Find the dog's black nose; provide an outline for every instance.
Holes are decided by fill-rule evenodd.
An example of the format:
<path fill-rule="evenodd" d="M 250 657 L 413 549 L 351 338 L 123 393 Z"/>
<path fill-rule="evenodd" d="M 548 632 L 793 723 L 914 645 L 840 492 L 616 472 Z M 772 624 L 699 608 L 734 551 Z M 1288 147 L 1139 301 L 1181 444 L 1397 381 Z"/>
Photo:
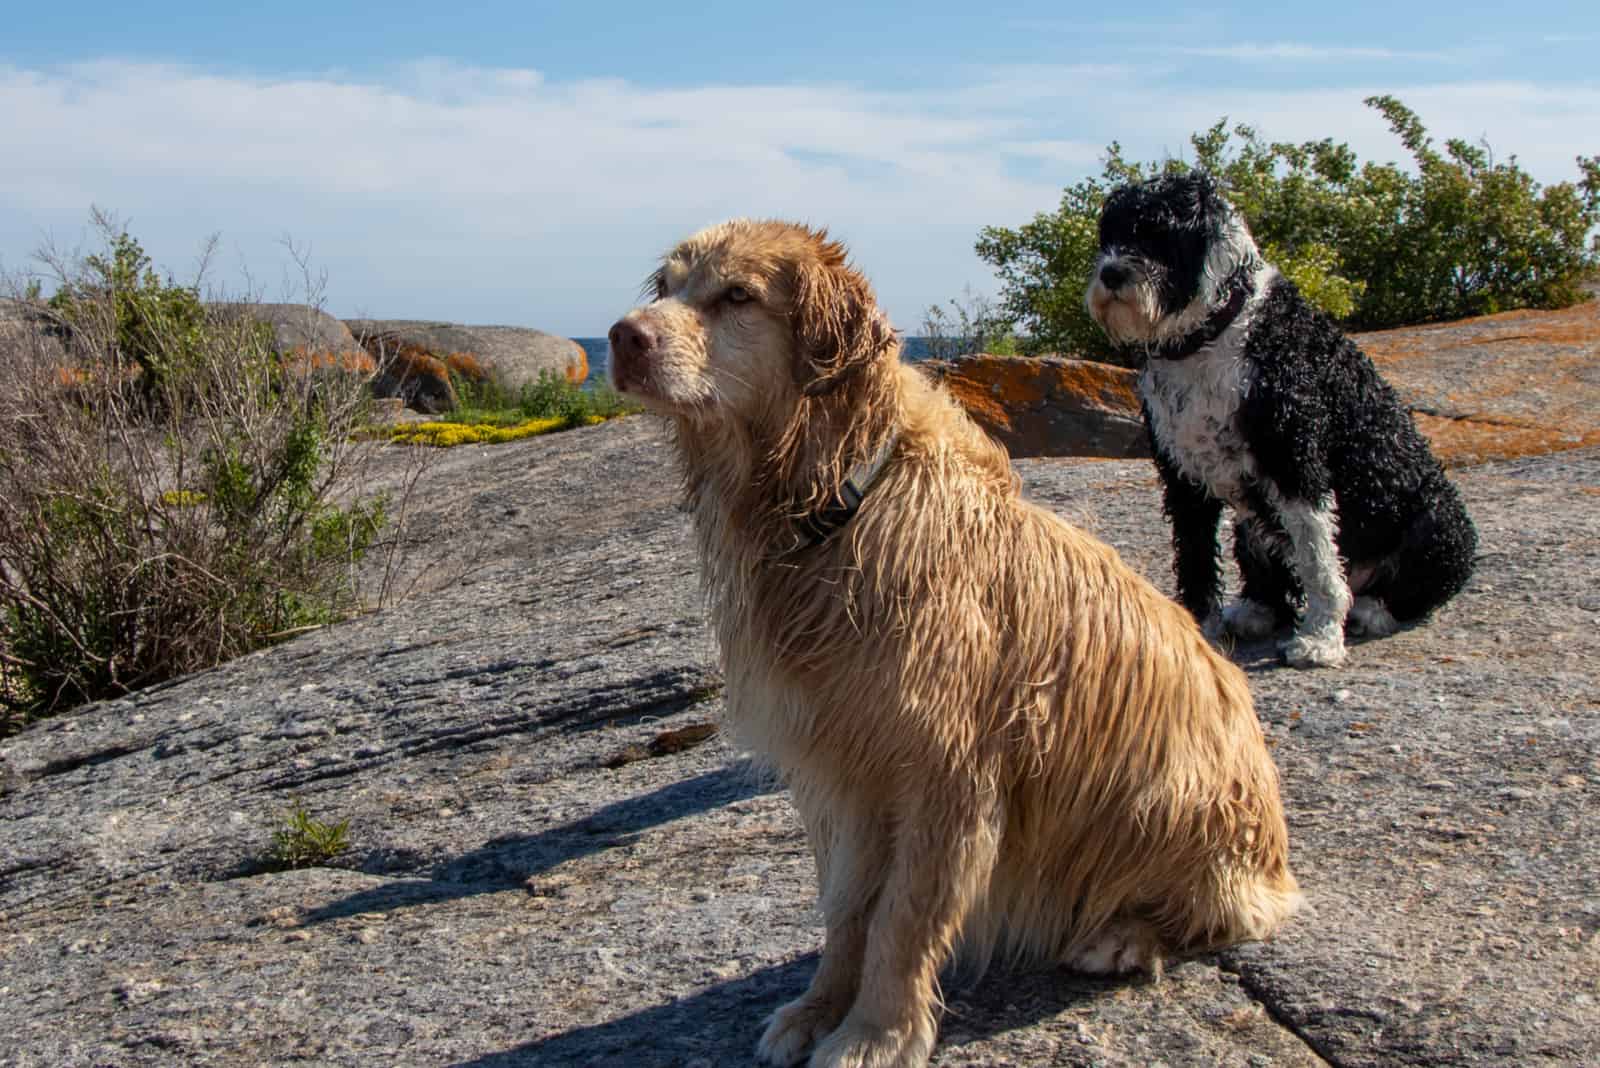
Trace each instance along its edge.
<path fill-rule="evenodd" d="M 1101 268 L 1099 275 L 1102 284 L 1108 289 L 1115 290 L 1128 280 L 1130 272 L 1125 268 L 1113 263 L 1108 263 Z"/>

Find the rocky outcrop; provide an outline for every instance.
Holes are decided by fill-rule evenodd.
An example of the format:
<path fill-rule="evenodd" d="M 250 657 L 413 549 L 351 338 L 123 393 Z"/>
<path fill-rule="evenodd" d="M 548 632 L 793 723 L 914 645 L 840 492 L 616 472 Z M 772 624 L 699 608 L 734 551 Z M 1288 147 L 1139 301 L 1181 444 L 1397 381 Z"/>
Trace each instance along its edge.
<path fill-rule="evenodd" d="M 1129 457 L 1148 456 L 1148 445 L 1140 414 L 1136 372 L 1102 363 L 1049 356 L 1027 357 L 975 354 L 948 361 L 935 361 L 922 365 L 952 393 L 974 419 L 1016 458 L 1074 456 Z"/>
<path fill-rule="evenodd" d="M 210 306 L 216 313 L 227 315 L 245 315 L 272 328 L 276 349 L 287 354 L 296 354 L 314 361 L 321 366 L 336 365 L 362 353 L 362 347 L 343 322 L 315 306 L 291 303 L 224 303 Z"/>
<path fill-rule="evenodd" d="M 48 320 L 44 318 L 38 305 L 26 301 L 0 298 L 0 352 L 27 352 L 30 361 L 36 360 L 45 364 L 56 363 L 66 371 L 69 360 L 66 345 L 47 328 Z"/>
<path fill-rule="evenodd" d="M 64 1064 L 584 1065 L 701 1068 L 748 1064 L 764 1013 L 805 987 L 821 941 L 811 855 L 787 797 L 703 728 L 721 714 L 718 679 L 663 429 L 641 417 L 500 447 L 440 452 L 412 496 L 432 565 L 427 591 L 405 604 L 0 741 L 0 1062 L 20 1068 Z M 1282 774 L 1295 865 L 1311 906 L 1275 941 L 1178 962 L 1161 982 L 1092 980 L 1050 967 L 950 985 L 935 1065 L 1571 1065 L 1592 1061 L 1600 977 L 1600 714 L 1592 665 L 1600 661 L 1600 447 L 1467 467 L 1457 477 L 1480 530 L 1482 556 L 1473 582 L 1428 625 L 1353 646 L 1346 670 L 1279 670 L 1270 642 L 1237 647 Z M 1148 461 L 1022 460 L 1027 493 L 1114 544 L 1132 565 L 1169 588 L 1166 526 Z M 322 821 L 349 820 L 350 851 L 321 867 L 271 872 L 260 861 L 293 802 Z M 404 484 L 410 453 L 395 449 L 371 488 Z"/>
<path fill-rule="evenodd" d="M 292 303 L 220 303 L 210 306 L 214 313 L 226 316 L 245 315 L 272 328 L 274 346 L 283 356 L 286 366 L 299 373 L 342 372 L 368 378 L 376 372 L 375 363 L 341 321 L 315 306 Z"/>
<path fill-rule="evenodd" d="M 1600 299 L 1558 311 L 1518 311 L 1466 320 L 1352 335 L 1396 390 L 1443 463 L 1451 467 L 1600 444 Z M 976 420 L 1016 457 L 1084 456 L 1115 457 L 1148 456 L 1148 444 L 1140 422 L 1136 372 L 1104 364 L 1053 357 L 1027 358 L 977 354 L 922 365 L 943 382 Z"/>
<path fill-rule="evenodd" d="M 503 388 L 512 393 L 537 382 L 541 374 L 557 374 L 578 385 L 588 377 L 587 355 L 576 341 L 529 328 L 502 326 L 471 326 L 431 321 L 352 319 L 345 324 L 372 352 L 375 339 L 387 341 L 391 346 L 405 346 L 443 361 L 453 357 L 468 359 Z"/>
<path fill-rule="evenodd" d="M 1406 401 L 1418 423 L 1445 464 L 1457 465 L 1539 454 L 1600 443 L 1600 300 L 1592 300 L 1560 311 L 1516 311 L 1450 323 L 1425 325 L 1357 335 L 1356 339 Z"/>

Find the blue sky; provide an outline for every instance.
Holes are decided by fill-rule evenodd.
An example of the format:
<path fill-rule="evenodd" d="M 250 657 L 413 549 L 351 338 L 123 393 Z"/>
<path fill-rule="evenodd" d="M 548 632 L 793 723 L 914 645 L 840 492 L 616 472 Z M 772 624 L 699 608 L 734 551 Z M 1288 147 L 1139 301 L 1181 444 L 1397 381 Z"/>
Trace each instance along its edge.
<path fill-rule="evenodd" d="M 220 235 L 210 281 L 273 299 L 296 295 L 285 235 L 308 254 L 334 314 L 513 323 L 579 336 L 598 335 L 631 303 L 656 254 L 693 229 L 731 215 L 783 216 L 825 225 L 849 243 L 899 326 L 915 331 L 927 304 L 995 286 L 971 245 L 983 224 L 1017 225 L 1058 203 L 1061 187 L 1094 172 L 1109 140 L 1139 159 L 1183 152 L 1188 134 L 1225 116 L 1282 141 L 1329 137 L 1350 142 L 1362 158 L 1399 159 L 1400 148 L 1361 97 L 1392 92 L 1417 111 L 1437 139 L 1482 137 L 1547 183 L 1574 177 L 1573 155 L 1600 152 L 1600 4 L 1542 5 L 1521 21 L 1505 4 L 1330 4 L 1307 8 L 1163 3 L 1074 9 L 1055 4 L 732 4 L 437 4 L 112 5 L 83 0 L 73 5 L 29 5 L 0 39 L 0 269 L 27 270 L 40 243 L 82 244 L 91 204 L 117 214 L 164 268 L 187 280 L 206 237 Z"/>

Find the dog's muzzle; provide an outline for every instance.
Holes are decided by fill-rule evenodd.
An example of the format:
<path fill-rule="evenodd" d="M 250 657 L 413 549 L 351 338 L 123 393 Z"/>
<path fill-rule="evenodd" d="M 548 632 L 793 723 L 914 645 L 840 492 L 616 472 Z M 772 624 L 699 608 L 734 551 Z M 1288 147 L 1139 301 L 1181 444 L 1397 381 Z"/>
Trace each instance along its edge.
<path fill-rule="evenodd" d="M 609 370 L 613 387 L 622 392 L 641 389 L 647 384 L 659 340 L 657 333 L 648 322 L 630 315 L 623 318 L 613 325 L 608 333 L 609 349 Z"/>
<path fill-rule="evenodd" d="M 1127 283 L 1133 276 L 1130 270 L 1114 261 L 1108 261 L 1099 269 L 1098 278 L 1102 286 L 1108 291 L 1113 293 Z"/>

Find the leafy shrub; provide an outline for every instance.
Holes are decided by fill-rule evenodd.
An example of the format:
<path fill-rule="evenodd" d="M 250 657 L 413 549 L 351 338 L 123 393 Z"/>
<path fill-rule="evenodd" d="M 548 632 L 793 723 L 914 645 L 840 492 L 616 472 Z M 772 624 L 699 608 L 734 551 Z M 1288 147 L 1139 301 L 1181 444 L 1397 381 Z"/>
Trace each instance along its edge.
<path fill-rule="evenodd" d="M 1347 320 L 1354 314 L 1367 287 L 1365 281 L 1353 280 L 1340 274 L 1337 253 L 1332 247 L 1318 242 L 1308 242 L 1291 249 L 1268 242 L 1261 243 L 1261 250 L 1265 258 L 1293 281 L 1304 296 L 1312 303 L 1336 319 Z"/>
<path fill-rule="evenodd" d="M 1439 152 L 1418 117 L 1392 96 L 1373 96 L 1365 102 L 1380 112 L 1413 159 L 1414 174 L 1393 163 L 1359 165 L 1350 146 L 1327 139 L 1296 144 L 1264 142 L 1250 126 L 1227 128 L 1225 120 L 1190 138 L 1195 160 L 1141 164 L 1124 160 L 1119 144 L 1110 144 L 1102 175 L 1067 187 L 1057 212 L 1043 213 L 1016 230 L 988 226 L 975 246 L 1001 279 L 1000 311 L 1009 322 L 1023 327 L 1025 352 L 1060 350 L 1111 360 L 1116 355 L 1083 306 L 1083 296 L 1097 252 L 1097 218 L 1107 192 L 1120 183 L 1199 166 L 1217 175 L 1268 255 L 1313 301 L 1354 329 L 1376 329 L 1526 307 L 1559 308 L 1586 298 L 1581 283 L 1600 265 L 1600 239 L 1589 236 L 1600 221 L 1600 156 L 1577 158 L 1580 179 L 1543 188 L 1518 167 L 1515 155 L 1496 163 L 1487 148 L 1452 139 Z"/>
<path fill-rule="evenodd" d="M 0 361 L 9 387 L 0 397 L 0 704 L 12 725 L 210 666 L 304 628 L 344 617 L 360 605 L 354 569 L 386 523 L 382 499 L 356 500 L 348 493 L 364 458 L 350 431 L 365 414 L 365 382 L 356 376 L 313 375 L 288 369 L 247 307 L 200 304 L 197 287 L 177 287 L 149 271 L 132 237 L 107 226 L 105 255 L 49 262 L 59 279 L 56 299 L 21 303 L 29 321 L 0 335 Z"/>
<path fill-rule="evenodd" d="M 135 362 L 139 370 L 138 383 L 148 397 L 156 396 L 176 375 L 196 364 L 205 340 L 206 314 L 197 287 L 185 287 L 159 277 L 139 242 L 102 215 L 94 216 L 109 240 L 105 253 L 85 256 L 80 270 L 63 280 L 47 304 L 62 320 L 89 334 L 99 334 L 112 343 L 121 358 Z"/>

